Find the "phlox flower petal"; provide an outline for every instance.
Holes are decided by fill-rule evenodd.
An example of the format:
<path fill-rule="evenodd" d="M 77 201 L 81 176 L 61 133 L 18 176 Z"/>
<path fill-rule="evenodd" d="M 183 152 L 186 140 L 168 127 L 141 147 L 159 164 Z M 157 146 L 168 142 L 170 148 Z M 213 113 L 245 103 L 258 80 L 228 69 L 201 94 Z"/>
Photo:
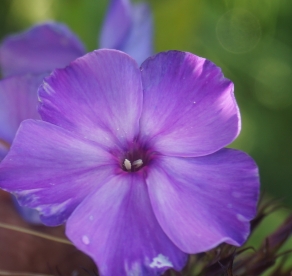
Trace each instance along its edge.
<path fill-rule="evenodd" d="M 140 134 L 143 139 L 151 140 L 154 147 L 162 154 L 174 156 L 200 156 L 212 153 L 229 144 L 236 138 L 240 130 L 240 117 L 238 108 L 233 93 L 233 83 L 224 77 L 220 68 L 216 66 L 211 62 L 203 58 L 187 53 L 176 51 L 169 51 L 155 56 L 146 60 L 141 67 L 142 80 L 144 89 L 143 98 L 143 111 L 140 123 Z"/>
<path fill-rule="evenodd" d="M 131 8 L 129 0 L 111 0 L 109 6 L 108 11 L 105 18 L 101 32 L 100 39 L 99 43 L 101 48 L 113 48 L 117 45 L 119 47 L 123 42 L 125 38 L 128 34 L 131 27 L 132 22 L 131 17 Z"/>
<path fill-rule="evenodd" d="M 146 180 L 154 212 L 160 224 L 165 232 L 182 251 L 190 253 L 196 253 L 206 251 L 224 242 L 238 246 L 243 244 L 249 233 L 250 227 L 249 222 L 256 214 L 256 204 L 259 193 L 259 183 L 257 166 L 249 156 L 242 152 L 231 149 L 223 149 L 210 155 L 194 158 L 185 158 L 160 156 L 153 160 Z"/>
<path fill-rule="evenodd" d="M 10 77 L 1 81 L 0 82 L 0 139 L 5 143 L 10 145 L 18 128 L 20 123 L 24 120 L 30 118 L 36 119 L 40 117 L 37 111 L 37 92 L 38 88 L 42 82 L 44 74 L 34 75 L 27 74 L 18 76 Z"/>
<path fill-rule="evenodd" d="M 153 21 L 151 11 L 146 3 L 139 3 L 133 4 L 128 0 L 112 0 L 109 7 L 100 36 L 100 48 L 116 49 L 125 52 L 131 56 L 140 64 L 147 58 L 153 54 L 153 43 L 152 39 L 153 35 Z"/>
<path fill-rule="evenodd" d="M 178 249 L 167 236 L 163 231 L 158 223 L 152 210 L 143 173 L 131 174 L 124 172 L 116 176 L 114 176 L 104 185 L 93 194 L 87 197 L 72 214 L 67 223 L 66 234 L 74 243 L 79 248 L 90 255 L 98 265 L 101 275 L 119 275 L 123 276 L 132 275 L 160 275 L 166 270 L 170 268 L 181 270 L 185 264 L 187 259 L 187 255 Z M 82 231 L 76 229 L 80 229 L 80 225 L 83 225 Z"/>
<path fill-rule="evenodd" d="M 43 86 L 39 89 L 40 101 L 39 111 L 43 120 L 61 126 L 61 127 L 78 133 L 86 138 L 99 142 L 109 147 L 115 144 L 125 145 L 126 142 L 131 143 L 138 134 L 139 128 L 139 120 L 142 108 L 142 88 L 140 72 L 136 62 L 126 54 L 115 50 L 99 50 L 88 54 L 76 60 L 68 67 L 63 70 L 57 70 L 48 78 Z"/>
<path fill-rule="evenodd" d="M 18 74 L 27 73 L 41 73 L 50 71 L 56 68 L 61 68 L 69 64 L 73 60 L 85 54 L 85 49 L 82 43 L 76 35 L 65 25 L 53 22 L 48 22 L 34 26 L 26 31 L 25 32 L 7 37 L 2 43 L 0 50 L 0 64 L 2 73 L 5 77 Z"/>
<path fill-rule="evenodd" d="M 20 126 L 17 134 L 17 138 L 14 142 L 8 155 L 4 158 L 0 172 L 0 182 L 6 181 L 1 187 L 8 191 L 13 191 L 17 197 L 21 205 L 37 209 L 40 213 L 42 221 L 46 224 L 51 226 L 58 225 L 64 222 L 80 202 L 89 194 L 101 185 L 102 185 L 106 178 L 111 175 L 117 166 L 115 161 L 110 154 L 97 144 L 72 133 L 59 127 L 42 121 L 26 120 Z M 26 145 L 24 150 L 22 145 Z"/>

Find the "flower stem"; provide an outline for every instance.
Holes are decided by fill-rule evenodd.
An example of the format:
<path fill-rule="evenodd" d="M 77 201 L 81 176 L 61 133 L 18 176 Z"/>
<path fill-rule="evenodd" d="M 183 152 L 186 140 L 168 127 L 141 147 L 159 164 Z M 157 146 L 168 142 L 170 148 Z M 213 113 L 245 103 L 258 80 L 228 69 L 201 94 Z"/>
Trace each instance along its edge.
<path fill-rule="evenodd" d="M 24 233 L 32 235 L 46 239 L 57 242 L 67 244 L 72 245 L 72 244 L 69 240 L 52 236 L 50 235 L 44 234 L 37 231 L 29 230 L 21 227 L 15 226 L 0 222 L 0 227 L 3 228 L 7 229 Z M 0 270 L 0 274 L 1 276 L 1 272 Z"/>

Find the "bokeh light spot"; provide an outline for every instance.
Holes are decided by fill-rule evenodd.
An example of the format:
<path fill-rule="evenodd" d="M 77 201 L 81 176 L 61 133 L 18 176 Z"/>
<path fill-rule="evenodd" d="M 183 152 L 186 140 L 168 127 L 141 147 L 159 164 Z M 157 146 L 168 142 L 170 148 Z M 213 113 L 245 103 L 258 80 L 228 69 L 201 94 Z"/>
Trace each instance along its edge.
<path fill-rule="evenodd" d="M 216 29 L 217 38 L 224 49 L 230 52 L 239 54 L 248 52 L 252 50 L 256 46 L 260 39 L 261 35 L 261 27 L 259 21 L 253 14 L 246 10 L 242 9 L 232 9 L 224 14 L 218 21 Z"/>

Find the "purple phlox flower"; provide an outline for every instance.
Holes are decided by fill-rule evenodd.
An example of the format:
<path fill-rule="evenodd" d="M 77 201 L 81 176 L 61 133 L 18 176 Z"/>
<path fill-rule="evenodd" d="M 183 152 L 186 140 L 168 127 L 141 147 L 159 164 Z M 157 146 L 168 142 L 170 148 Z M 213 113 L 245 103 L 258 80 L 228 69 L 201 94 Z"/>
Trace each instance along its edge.
<path fill-rule="evenodd" d="M 39 117 L 36 106 L 37 101 L 36 94 L 37 88 L 41 84 L 43 77 L 55 68 L 63 68 L 73 60 L 85 54 L 85 48 L 83 44 L 75 34 L 66 26 L 62 24 L 54 22 L 47 22 L 35 26 L 22 33 L 7 37 L 2 43 L 0 47 L 0 65 L 3 76 L 8 78 L 0 81 L 0 161 L 6 155 L 18 127 L 21 121 L 30 118 L 35 119 Z M 103 38 L 108 31 L 107 40 L 101 38 L 103 47 L 116 48 L 127 52 L 139 61 L 143 60 L 152 54 L 152 21 L 151 14 L 147 5 L 143 3 L 132 5 L 130 1 L 120 0 L 112 0 L 110 6 L 103 28 Z M 40 222 L 37 218 L 37 212 L 26 208 L 22 209 L 17 205 L 19 211 L 23 218 L 29 222 L 35 223 Z M 120 29 L 120 20 L 127 23 L 125 28 Z M 117 37 L 124 42 L 118 43 L 113 43 Z M 139 38 L 143 33 L 143 39 Z"/>
<path fill-rule="evenodd" d="M 249 233 L 250 226 L 249 222 L 255 215 L 259 189 L 258 171 L 255 162 L 246 154 L 237 150 L 223 148 L 236 138 L 240 130 L 240 115 L 233 93 L 233 83 L 224 77 L 220 69 L 211 62 L 190 53 L 171 51 L 159 54 L 147 60 L 140 66 L 127 54 L 114 50 L 97 50 L 76 60 L 64 69 L 55 70 L 44 82 L 39 90 L 39 112 L 43 120 L 26 120 L 21 124 L 10 151 L 0 165 L 0 187 L 15 194 L 22 205 L 38 209 L 45 224 L 53 226 L 66 222 L 66 233 L 76 246 L 94 259 L 102 276 L 121 275 L 160 275 L 169 268 L 181 270 L 186 262 L 188 254 L 206 251 L 223 242 L 238 246 L 244 243 Z"/>

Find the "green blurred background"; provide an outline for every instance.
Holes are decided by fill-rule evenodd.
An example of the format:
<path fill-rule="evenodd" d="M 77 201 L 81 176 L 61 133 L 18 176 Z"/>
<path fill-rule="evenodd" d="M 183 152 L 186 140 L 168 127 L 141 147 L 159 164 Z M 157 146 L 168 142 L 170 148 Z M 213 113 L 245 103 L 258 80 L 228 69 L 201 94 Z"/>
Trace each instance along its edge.
<path fill-rule="evenodd" d="M 259 166 L 262 186 L 262 190 L 275 197 L 282 198 L 285 204 L 292 208 L 292 89 L 292 0 L 157 0 L 149 0 L 154 16 L 155 33 L 154 40 L 156 52 L 171 49 L 188 51 L 210 59 L 222 68 L 225 75 L 235 83 L 235 93 L 242 115 L 242 130 L 240 136 L 231 146 L 248 152 L 257 162 Z M 4 38 L 6 34 L 22 31 L 33 24 L 47 20 L 56 20 L 66 23 L 72 30 L 78 34 L 90 51 L 96 48 L 98 36 L 108 2 L 104 0 L 0 0 L 0 39 Z"/>
<path fill-rule="evenodd" d="M 292 65 L 292 0 L 149 0 L 154 16 L 155 31 L 154 36 L 155 52 L 173 49 L 191 52 L 210 59 L 223 69 L 224 74 L 235 83 L 235 94 L 242 114 L 242 129 L 240 137 L 230 146 L 246 151 L 255 159 L 259 166 L 262 186 L 262 190 L 269 196 L 281 199 L 287 207 L 292 208 Z M 108 3 L 106 0 L 0 0 L 0 39 L 11 33 L 19 32 L 29 27 L 33 24 L 48 20 L 56 20 L 66 23 L 84 42 L 88 51 L 96 49 L 98 37 Z M 266 235 L 281 222 L 290 211 L 286 209 L 275 214 L 265 221 L 260 231 L 252 236 L 251 244 L 259 244 Z M 291 248 L 292 240 L 285 248 Z"/>

